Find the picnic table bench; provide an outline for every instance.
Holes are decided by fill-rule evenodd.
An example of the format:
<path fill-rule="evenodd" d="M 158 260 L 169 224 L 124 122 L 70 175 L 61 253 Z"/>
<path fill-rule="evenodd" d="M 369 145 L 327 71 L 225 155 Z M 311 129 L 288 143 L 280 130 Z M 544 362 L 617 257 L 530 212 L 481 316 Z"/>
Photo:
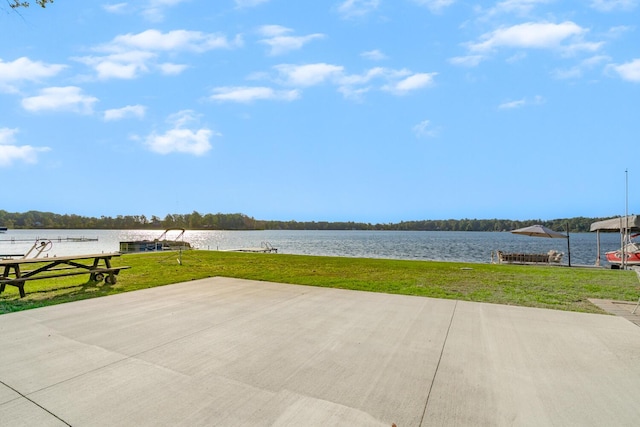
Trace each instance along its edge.
<path fill-rule="evenodd" d="M 121 266 L 113 267 L 110 260 L 114 257 L 119 257 L 121 253 L 103 253 L 98 254 L 41 258 L 4 259 L 0 260 L 0 295 L 5 289 L 6 285 L 18 287 L 21 298 L 25 297 L 24 285 L 26 281 L 61 277 L 84 274 L 89 274 L 92 281 L 104 281 L 109 284 L 115 284 L 120 270 L 131 268 L 127 266 Z M 40 264 L 34 270 L 23 271 L 22 267 L 27 268 L 34 264 Z"/>

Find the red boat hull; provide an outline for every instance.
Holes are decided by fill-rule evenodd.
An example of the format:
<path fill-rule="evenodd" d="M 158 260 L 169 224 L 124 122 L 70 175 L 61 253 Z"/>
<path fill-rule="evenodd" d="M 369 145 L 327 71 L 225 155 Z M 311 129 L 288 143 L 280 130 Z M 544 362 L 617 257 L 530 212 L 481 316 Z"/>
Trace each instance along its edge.
<path fill-rule="evenodd" d="M 622 254 L 619 250 L 617 251 L 612 251 L 605 254 L 607 261 L 612 264 L 622 264 Z M 640 265 L 640 252 L 629 252 L 625 254 L 627 258 L 626 263 L 628 265 Z"/>

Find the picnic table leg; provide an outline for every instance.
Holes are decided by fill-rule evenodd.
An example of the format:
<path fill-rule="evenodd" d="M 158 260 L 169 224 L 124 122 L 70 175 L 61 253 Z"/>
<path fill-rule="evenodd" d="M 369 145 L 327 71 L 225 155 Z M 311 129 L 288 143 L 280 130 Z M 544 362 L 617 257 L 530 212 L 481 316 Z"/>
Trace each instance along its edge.
<path fill-rule="evenodd" d="M 94 258 L 90 274 L 90 280 L 93 281 L 98 281 L 98 278 L 96 273 L 92 272 L 92 270 L 95 270 L 99 265 L 99 258 Z M 100 282 L 102 279 L 103 278 L 100 278 Z"/>
<path fill-rule="evenodd" d="M 3 278 L 8 278 L 9 276 L 9 270 L 10 272 L 9 266 L 5 266 L 4 271 Z M 0 293 L 4 292 L 6 284 L 3 282 L 4 283 L 0 284 Z"/>
<path fill-rule="evenodd" d="M 21 278 L 21 274 L 19 264 L 13 265 L 7 265 L 4 269 L 3 278 L 9 278 L 11 268 L 13 268 L 16 278 L 16 279 Z M 18 287 L 20 293 L 20 297 L 23 298 L 25 297 L 24 285 L 25 281 L 21 281 L 19 282 L 15 282 L 15 286 Z M 6 287 L 6 283 L 2 283 L 0 286 L 0 293 L 4 292 Z"/>
<path fill-rule="evenodd" d="M 23 280 L 24 281 L 16 282 L 16 286 L 18 287 L 21 299 L 25 297 L 25 293 L 24 288 L 25 281 Z M 14 267 L 15 274 L 16 278 L 17 279 L 21 278 L 20 264 L 15 264 Z"/>
<path fill-rule="evenodd" d="M 104 257 L 95 257 L 92 266 L 90 270 L 94 270 L 100 268 L 100 261 L 103 260 L 105 265 L 105 268 L 110 269 L 111 265 L 110 261 L 111 257 L 107 256 Z M 90 280 L 100 282 L 105 278 L 104 274 L 100 272 L 95 273 L 91 272 L 90 275 Z M 104 282 L 111 284 L 115 284 L 116 280 L 112 273 L 108 273 L 107 277 Z M 110 278 L 112 278 L 112 282 L 109 281 Z"/>
<path fill-rule="evenodd" d="M 16 282 L 15 286 L 17 286 L 19 290 L 20 296 L 22 298 L 24 298 L 26 295 L 24 289 L 24 287 L 25 281 L 19 281 L 21 282 Z"/>
<path fill-rule="evenodd" d="M 108 273 L 107 277 L 105 279 L 105 283 L 112 285 L 116 284 L 117 281 L 116 276 L 117 273 L 114 273 L 113 271 Z M 110 269 L 111 267 L 110 257 L 105 257 L 104 260 L 106 268 Z"/>
<path fill-rule="evenodd" d="M 3 277 L 8 279 L 10 272 L 11 268 L 13 267 L 14 272 L 17 279 L 21 278 L 21 273 L 19 264 L 14 264 L 16 265 L 10 266 L 5 266 Z M 25 280 L 13 283 L 19 290 L 20 297 L 23 298 L 26 296 L 24 289 Z M 6 284 L 2 283 L 0 286 L 0 293 L 4 291 Z"/>

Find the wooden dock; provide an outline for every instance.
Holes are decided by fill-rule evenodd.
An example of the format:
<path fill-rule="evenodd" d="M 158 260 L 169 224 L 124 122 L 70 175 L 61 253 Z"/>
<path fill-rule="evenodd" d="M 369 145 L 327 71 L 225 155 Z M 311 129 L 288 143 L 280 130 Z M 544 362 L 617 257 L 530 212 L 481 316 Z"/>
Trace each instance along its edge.
<path fill-rule="evenodd" d="M 250 248 L 243 248 L 228 250 L 231 252 L 239 252 L 260 253 L 277 253 L 278 249 L 274 247 L 268 242 L 262 242 L 260 247 Z"/>

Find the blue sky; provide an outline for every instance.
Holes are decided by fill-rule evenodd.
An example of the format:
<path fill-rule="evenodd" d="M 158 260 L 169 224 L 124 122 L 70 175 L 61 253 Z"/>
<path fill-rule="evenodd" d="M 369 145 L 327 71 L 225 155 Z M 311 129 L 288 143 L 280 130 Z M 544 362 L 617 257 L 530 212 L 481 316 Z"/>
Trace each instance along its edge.
<path fill-rule="evenodd" d="M 551 219 L 576 216 L 603 217 L 625 214 L 625 181 L 629 182 L 629 212 L 639 213 L 640 169 L 634 163 L 640 141 L 640 0 L 509 0 L 494 2 L 443 0 L 333 0 L 325 1 L 243 0 L 164 0 L 73 2 L 59 0 L 45 9 L 33 6 L 16 13 L 0 5 L 0 179 L 1 209 L 13 212 L 35 210 L 91 216 L 142 215 L 162 217 L 169 213 L 242 213 L 264 220 L 395 222 L 405 220 L 465 218 Z"/>

